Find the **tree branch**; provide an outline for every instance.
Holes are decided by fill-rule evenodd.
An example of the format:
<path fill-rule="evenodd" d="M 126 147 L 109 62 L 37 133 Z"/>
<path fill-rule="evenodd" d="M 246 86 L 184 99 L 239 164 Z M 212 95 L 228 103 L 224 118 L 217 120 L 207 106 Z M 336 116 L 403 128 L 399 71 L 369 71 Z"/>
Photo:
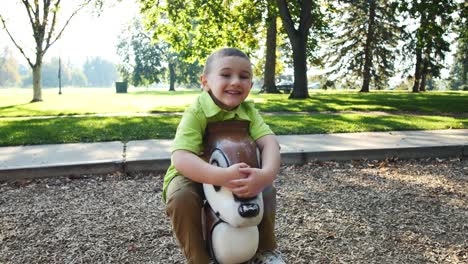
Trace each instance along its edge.
<path fill-rule="evenodd" d="M 5 30 L 10 38 L 14 44 L 19 50 L 21 53 L 25 58 L 30 66 L 33 67 L 33 63 L 31 61 L 27 56 L 24 51 L 17 43 L 13 36 L 11 34 L 6 25 L 6 22 L 1 14 L 0 15 L 0 19 L 2 23 Z"/>
<path fill-rule="evenodd" d="M 86 6 L 91 2 L 91 0 L 87 0 L 82 4 L 73 12 L 64 25 L 58 34 L 53 40 L 52 42 L 48 43 L 46 43 L 46 46 L 44 50 L 44 54 L 48 49 L 48 48 L 54 44 L 61 36 L 73 17 L 82 9 Z M 51 32 L 52 34 L 52 31 Z"/>
<path fill-rule="evenodd" d="M 295 33 L 296 35 L 296 30 L 294 26 L 294 23 L 291 17 L 291 16 L 286 0 L 277 0 L 278 7 L 279 9 L 280 15 L 285 26 L 287 32 L 291 39 L 292 38 L 296 38 Z"/>
<path fill-rule="evenodd" d="M 312 10 L 312 1 L 310 0 L 303 0 L 301 5 L 300 18 L 299 30 L 302 34 L 306 34 L 312 25 L 313 20 L 311 12 Z"/>
<path fill-rule="evenodd" d="M 53 13 L 53 17 L 50 28 L 49 32 L 47 33 L 46 46 L 46 48 L 48 44 L 49 45 L 51 37 L 53 33 L 55 28 L 56 22 L 57 13 L 59 8 L 60 0 L 57 0 L 54 5 L 54 10 L 52 11 Z"/>

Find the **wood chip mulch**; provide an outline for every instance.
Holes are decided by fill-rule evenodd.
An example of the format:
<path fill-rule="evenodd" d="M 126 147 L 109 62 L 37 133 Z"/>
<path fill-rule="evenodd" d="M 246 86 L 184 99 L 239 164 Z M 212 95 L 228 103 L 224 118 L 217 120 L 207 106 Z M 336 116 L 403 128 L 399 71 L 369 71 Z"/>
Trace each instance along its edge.
<path fill-rule="evenodd" d="M 277 234 L 280 249 L 287 263 L 468 263 L 468 159 L 444 159 L 392 160 L 377 161 L 315 162 L 299 166 L 283 166 L 276 182 L 278 191 Z M 114 174 L 110 175 L 87 175 L 80 177 L 64 177 L 38 180 L 0 183 L 0 263 L 185 263 L 173 235 L 161 199 L 162 179 L 163 173 L 142 172 L 131 175 Z"/>

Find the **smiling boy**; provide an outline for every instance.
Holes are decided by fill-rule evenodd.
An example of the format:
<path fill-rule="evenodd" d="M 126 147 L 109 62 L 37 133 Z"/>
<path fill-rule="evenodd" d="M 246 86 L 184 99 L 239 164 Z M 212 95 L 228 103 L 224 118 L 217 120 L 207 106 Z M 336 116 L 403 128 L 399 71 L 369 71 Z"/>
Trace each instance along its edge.
<path fill-rule="evenodd" d="M 264 215 L 259 227 L 259 247 L 258 254 L 253 258 L 257 261 L 272 260 L 268 263 L 284 263 L 279 255 L 275 251 L 277 246 L 274 230 L 276 207 L 276 189 L 272 186 L 278 172 L 280 164 L 279 144 L 273 132 L 265 123 L 252 103 L 245 101 L 253 85 L 252 80 L 253 76 L 251 63 L 248 57 L 240 50 L 233 48 L 223 48 L 212 53 L 207 59 L 203 73 L 200 79 L 204 91 L 191 106 L 187 108 L 178 127 L 172 147 L 171 165 L 168 170 L 164 179 L 163 198 L 166 202 L 166 212 L 170 218 L 174 233 L 188 262 L 193 263 L 208 263 L 209 257 L 203 241 L 201 218 L 201 209 L 203 205 L 203 194 L 202 183 L 227 187 L 238 197 L 252 197 L 262 192 L 264 203 Z M 203 139 L 207 123 L 242 119 L 250 122 L 249 129 L 250 137 L 256 142 L 261 154 L 262 168 L 252 168 L 244 163 L 234 164 L 227 168 L 223 168 L 211 165 L 200 157 L 203 149 Z"/>

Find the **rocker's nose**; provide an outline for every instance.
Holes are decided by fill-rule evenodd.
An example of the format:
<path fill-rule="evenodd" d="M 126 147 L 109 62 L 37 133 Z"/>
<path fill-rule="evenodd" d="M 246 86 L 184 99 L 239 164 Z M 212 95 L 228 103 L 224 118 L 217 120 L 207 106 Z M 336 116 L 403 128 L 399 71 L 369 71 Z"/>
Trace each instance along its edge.
<path fill-rule="evenodd" d="M 248 218 L 254 217 L 258 215 L 260 211 L 259 205 L 255 203 L 243 203 L 238 207 L 238 211 L 239 215 L 243 217 Z"/>

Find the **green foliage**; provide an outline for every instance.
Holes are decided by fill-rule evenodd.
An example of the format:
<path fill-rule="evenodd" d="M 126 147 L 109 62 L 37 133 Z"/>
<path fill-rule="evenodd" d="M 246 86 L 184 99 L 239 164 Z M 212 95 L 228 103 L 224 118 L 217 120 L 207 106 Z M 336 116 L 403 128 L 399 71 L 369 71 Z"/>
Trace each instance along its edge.
<path fill-rule="evenodd" d="M 135 86 L 144 86 L 165 81 L 169 82 L 172 90 L 176 82 L 181 84 L 192 85 L 198 82 L 198 76 L 202 70 L 197 61 L 193 63 L 188 63 L 182 60 L 181 53 L 171 51 L 170 44 L 163 41 L 152 41 L 152 31 L 145 30 L 139 19 L 134 19 L 132 24 L 123 32 L 118 45 L 118 53 L 121 59 L 121 64 L 119 68 L 124 80 L 128 81 Z"/>
<path fill-rule="evenodd" d="M 88 82 L 88 86 L 93 87 L 108 87 L 113 85 L 118 78 L 117 71 L 115 65 L 111 62 L 106 60 L 99 57 L 95 57 L 90 59 L 87 59 L 83 66 L 83 71 L 87 78 Z"/>
<path fill-rule="evenodd" d="M 457 6 L 454 0 L 413 1 L 406 0 L 400 2 L 399 9 L 405 19 L 412 19 L 417 21 L 416 26 L 411 25 L 407 25 L 406 30 L 409 36 L 406 41 L 403 53 L 408 54 L 414 54 L 416 58 L 415 69 L 415 84 L 412 91 L 416 92 L 425 89 L 424 84 L 427 77 L 439 77 L 441 69 L 444 68 L 443 62 L 446 54 L 450 50 L 449 33 L 449 28 L 454 24 L 453 15 L 456 10 Z M 413 56 L 405 56 L 406 59 L 413 60 Z"/>
<path fill-rule="evenodd" d="M 468 76 L 468 4 L 464 3 L 459 3 L 459 19 L 457 20 L 457 24 L 456 31 L 458 34 L 456 41 L 457 41 L 457 50 L 454 57 L 454 62 L 452 66 L 451 73 L 451 78 L 450 83 L 451 89 L 456 90 L 468 90 L 468 84 L 467 80 Z"/>
<path fill-rule="evenodd" d="M 19 84 L 21 80 L 21 77 L 19 71 L 19 65 L 15 58 L 14 59 L 11 53 L 8 49 L 5 49 L 4 53 L 0 57 L 0 87 L 9 87 L 7 86 L 13 87 Z"/>
<path fill-rule="evenodd" d="M 61 65 L 61 74 L 62 86 L 68 86 L 83 87 L 87 85 L 87 78 L 84 74 L 81 68 L 77 68 L 69 63 L 64 63 L 62 60 Z M 58 74 L 59 68 L 59 57 L 53 57 L 50 61 L 43 63 L 42 67 L 41 76 L 41 86 L 46 88 L 57 87 L 59 86 Z M 28 87 L 32 86 L 32 72 L 28 71 L 22 82 L 22 87 Z"/>
<path fill-rule="evenodd" d="M 160 82 L 164 75 L 163 57 L 165 52 L 167 52 L 167 47 L 163 45 L 157 45 L 152 43 L 150 35 L 143 30 L 141 23 L 139 19 L 134 19 L 121 35 L 117 47 L 117 52 L 121 60 L 119 67 L 119 71 L 123 79 L 136 87 Z"/>
<path fill-rule="evenodd" d="M 253 1 L 243 0 L 231 1 L 217 0 L 211 1 L 199 0 L 187 1 L 179 0 L 169 1 L 147 0 L 140 0 L 142 13 L 144 14 L 146 23 L 149 28 L 154 29 L 153 40 L 158 41 L 163 40 L 171 45 L 174 50 L 178 52 L 182 52 L 186 60 L 193 62 L 197 60 L 203 63 L 207 56 L 215 49 L 225 46 L 238 47 L 244 51 L 249 55 L 253 55 L 258 46 L 258 40 L 257 35 L 262 29 L 259 24 L 262 20 L 262 12 L 265 10 L 263 1 Z"/>
<path fill-rule="evenodd" d="M 370 11 L 369 1 L 362 0 L 358 1 L 341 0 L 334 3 L 331 21 L 335 35 L 327 41 L 328 47 L 326 58 L 327 65 L 331 70 L 329 74 L 333 80 L 340 79 L 348 83 L 356 85 L 358 81 L 362 82 L 366 74 L 364 65 L 367 55 L 371 62 L 369 75 L 371 86 L 376 89 L 382 89 L 387 86 L 388 81 L 394 74 L 394 63 L 396 56 L 395 50 L 401 35 L 401 30 L 398 25 L 394 8 L 395 1 L 391 1 L 375 0 L 375 15 L 373 20 L 369 19 Z M 370 50 L 368 56 L 365 52 L 366 44 Z M 373 25 L 369 25 L 370 21 L 373 21 Z M 370 26 L 372 27 L 372 31 L 369 31 Z"/>

